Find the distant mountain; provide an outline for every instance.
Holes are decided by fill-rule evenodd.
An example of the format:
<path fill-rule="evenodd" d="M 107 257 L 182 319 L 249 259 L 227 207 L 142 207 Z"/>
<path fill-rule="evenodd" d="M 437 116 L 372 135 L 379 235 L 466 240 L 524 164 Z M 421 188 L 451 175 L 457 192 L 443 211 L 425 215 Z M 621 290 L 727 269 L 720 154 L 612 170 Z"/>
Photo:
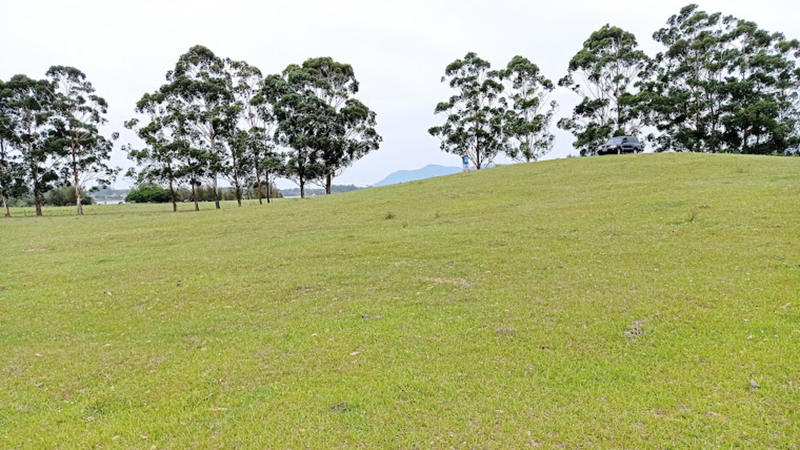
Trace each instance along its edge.
<path fill-rule="evenodd" d="M 458 173 L 459 173 L 463 170 L 458 167 L 451 167 L 436 165 L 429 165 L 423 168 L 415 170 L 405 170 L 394 172 L 381 181 L 373 185 L 373 187 L 385 186 L 419 180 Z"/>

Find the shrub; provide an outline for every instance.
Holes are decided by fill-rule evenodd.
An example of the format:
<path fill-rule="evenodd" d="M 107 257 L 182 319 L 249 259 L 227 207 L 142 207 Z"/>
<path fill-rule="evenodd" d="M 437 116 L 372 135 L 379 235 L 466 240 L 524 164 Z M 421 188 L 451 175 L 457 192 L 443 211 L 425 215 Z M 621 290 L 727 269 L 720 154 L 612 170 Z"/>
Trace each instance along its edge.
<path fill-rule="evenodd" d="M 169 190 L 156 186 L 151 186 L 147 185 L 145 186 L 141 186 L 135 189 L 131 190 L 129 194 L 125 197 L 125 202 L 132 203 L 168 203 L 172 200 Z"/>
<path fill-rule="evenodd" d="M 77 202 L 76 191 L 73 186 L 66 186 L 61 188 L 53 190 L 46 194 L 44 201 L 45 205 L 54 206 L 62 206 L 75 205 Z M 82 194 L 82 205 L 91 205 L 95 201 L 88 195 L 85 190 Z"/>

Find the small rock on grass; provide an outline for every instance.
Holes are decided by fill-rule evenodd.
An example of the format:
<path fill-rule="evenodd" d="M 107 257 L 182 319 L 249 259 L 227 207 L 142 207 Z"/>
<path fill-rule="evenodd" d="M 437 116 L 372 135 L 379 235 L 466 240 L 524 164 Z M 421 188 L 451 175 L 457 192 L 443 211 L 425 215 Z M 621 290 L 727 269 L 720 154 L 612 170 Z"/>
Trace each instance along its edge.
<path fill-rule="evenodd" d="M 750 380 L 749 385 L 750 388 L 756 390 L 757 390 L 761 389 L 760 385 L 754 380 Z"/>
<path fill-rule="evenodd" d="M 0 286 L 0 291 L 6 290 L 5 289 L 5 287 L 4 286 Z"/>
<path fill-rule="evenodd" d="M 361 317 L 365 320 L 370 320 L 370 315 L 366 314 L 361 314 Z"/>

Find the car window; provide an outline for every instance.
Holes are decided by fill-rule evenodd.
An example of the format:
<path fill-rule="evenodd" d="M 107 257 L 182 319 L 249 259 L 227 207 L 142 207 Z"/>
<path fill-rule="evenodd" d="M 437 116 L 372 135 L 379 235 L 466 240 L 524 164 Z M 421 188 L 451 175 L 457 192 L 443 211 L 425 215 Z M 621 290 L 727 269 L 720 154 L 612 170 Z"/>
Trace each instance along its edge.
<path fill-rule="evenodd" d="M 605 144 L 610 145 L 617 145 L 625 143 L 626 144 L 632 144 L 636 145 L 640 143 L 637 137 L 627 136 L 621 136 L 617 137 L 613 137 Z"/>

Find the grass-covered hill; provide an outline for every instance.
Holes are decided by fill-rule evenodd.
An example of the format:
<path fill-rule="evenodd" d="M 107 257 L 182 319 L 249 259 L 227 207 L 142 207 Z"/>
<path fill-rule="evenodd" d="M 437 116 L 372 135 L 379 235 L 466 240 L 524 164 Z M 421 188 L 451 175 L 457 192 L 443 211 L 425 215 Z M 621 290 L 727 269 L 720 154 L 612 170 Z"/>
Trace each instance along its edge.
<path fill-rule="evenodd" d="M 302 201 L 288 199 L 268 206 L 224 204 L 222 211 L 170 213 L 170 205 L 112 205 L 87 208 L 87 216 L 75 218 L 73 208 L 45 210 L 50 217 L 0 220 L 0 448 L 239 448 L 244 449 L 461 448 L 799 448 L 800 429 L 800 159 L 712 155 L 662 154 L 572 159 L 506 167 Z"/>

